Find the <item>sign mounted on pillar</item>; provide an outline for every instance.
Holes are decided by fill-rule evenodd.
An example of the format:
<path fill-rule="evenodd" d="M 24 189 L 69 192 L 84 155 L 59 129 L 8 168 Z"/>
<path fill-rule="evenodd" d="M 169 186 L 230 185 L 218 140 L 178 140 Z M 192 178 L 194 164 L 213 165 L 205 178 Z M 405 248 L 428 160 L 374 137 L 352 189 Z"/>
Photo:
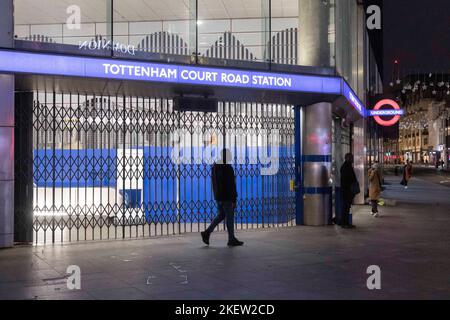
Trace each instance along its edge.
<path fill-rule="evenodd" d="M 396 124 L 405 113 L 403 109 L 401 109 L 397 102 L 393 100 L 389 99 L 383 99 L 378 102 L 373 109 L 369 111 L 369 116 L 374 117 L 374 119 L 379 125 L 388 127 Z M 380 117 L 392 117 L 388 121 Z M 385 106 L 390 107 L 389 109 L 380 109 Z"/>

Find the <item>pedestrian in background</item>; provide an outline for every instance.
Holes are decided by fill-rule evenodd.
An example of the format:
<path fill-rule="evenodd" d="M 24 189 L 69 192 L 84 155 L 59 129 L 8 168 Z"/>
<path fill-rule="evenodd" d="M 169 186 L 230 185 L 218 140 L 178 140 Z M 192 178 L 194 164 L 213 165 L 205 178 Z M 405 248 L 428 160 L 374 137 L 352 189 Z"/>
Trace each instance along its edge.
<path fill-rule="evenodd" d="M 410 160 L 407 160 L 407 162 L 405 165 L 403 169 L 403 178 L 401 184 L 406 188 L 404 189 L 408 189 L 408 185 L 409 181 L 412 177 L 412 164 Z"/>
<path fill-rule="evenodd" d="M 378 207 L 378 203 L 381 192 L 381 178 L 379 174 L 379 168 L 377 163 L 375 163 L 369 170 L 368 174 L 369 186 L 369 200 L 372 208 L 371 209 L 371 213 L 374 217 L 378 217 L 379 216 Z"/>
<path fill-rule="evenodd" d="M 351 207 L 355 196 L 360 193 L 359 183 L 356 177 L 353 166 L 354 159 L 353 154 L 349 153 L 345 155 L 345 161 L 340 170 L 341 178 L 341 186 L 343 199 L 342 204 L 342 215 L 340 221 L 337 222 L 341 227 L 346 228 L 355 228 L 355 226 L 351 224 L 349 220 Z"/>
<path fill-rule="evenodd" d="M 384 186 L 383 188 L 384 182 L 384 170 L 383 166 L 379 161 L 375 161 L 375 165 L 377 169 L 380 182 L 380 185 L 381 191 L 384 191 Z"/>
<path fill-rule="evenodd" d="M 236 207 L 237 197 L 236 179 L 233 168 L 229 163 L 232 158 L 230 150 L 224 149 L 221 155 L 221 160 L 213 164 L 212 173 L 212 185 L 214 196 L 218 206 L 218 214 L 209 227 L 203 232 L 201 232 L 201 236 L 204 243 L 208 245 L 211 233 L 213 233 L 214 229 L 225 219 L 226 223 L 228 234 L 228 246 L 242 246 L 243 242 L 239 241 L 235 236 L 234 231 L 234 211 Z"/>

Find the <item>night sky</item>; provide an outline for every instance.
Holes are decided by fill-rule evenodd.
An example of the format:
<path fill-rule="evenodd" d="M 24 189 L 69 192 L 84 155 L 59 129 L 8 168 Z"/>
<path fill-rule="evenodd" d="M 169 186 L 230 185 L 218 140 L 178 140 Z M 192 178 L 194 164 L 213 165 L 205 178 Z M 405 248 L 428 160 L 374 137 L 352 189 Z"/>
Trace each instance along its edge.
<path fill-rule="evenodd" d="M 401 68 L 404 74 L 420 72 L 441 72 L 450 73 L 450 0 L 384 0 L 383 34 L 384 38 L 384 71 L 385 85 L 391 81 L 393 65 L 394 59 L 399 59 Z"/>

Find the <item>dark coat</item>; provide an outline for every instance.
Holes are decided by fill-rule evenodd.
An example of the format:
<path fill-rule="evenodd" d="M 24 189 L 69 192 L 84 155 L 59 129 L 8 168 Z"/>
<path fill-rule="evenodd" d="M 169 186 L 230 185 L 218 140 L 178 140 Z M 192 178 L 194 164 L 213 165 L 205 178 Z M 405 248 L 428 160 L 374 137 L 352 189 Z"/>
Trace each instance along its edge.
<path fill-rule="evenodd" d="M 405 181 L 409 181 L 411 179 L 412 175 L 412 165 L 408 164 L 404 166 L 403 175 L 403 177 Z"/>
<path fill-rule="evenodd" d="M 340 170 L 341 178 L 341 187 L 343 196 L 345 200 L 352 200 L 355 196 L 352 191 L 352 184 L 358 182 L 354 170 L 352 163 L 348 161 L 345 161 Z"/>
<path fill-rule="evenodd" d="M 212 170 L 212 184 L 214 195 L 215 200 L 225 202 L 229 201 L 235 203 L 237 199 L 237 193 L 235 177 L 234 171 L 231 165 L 227 164 L 214 164 Z"/>

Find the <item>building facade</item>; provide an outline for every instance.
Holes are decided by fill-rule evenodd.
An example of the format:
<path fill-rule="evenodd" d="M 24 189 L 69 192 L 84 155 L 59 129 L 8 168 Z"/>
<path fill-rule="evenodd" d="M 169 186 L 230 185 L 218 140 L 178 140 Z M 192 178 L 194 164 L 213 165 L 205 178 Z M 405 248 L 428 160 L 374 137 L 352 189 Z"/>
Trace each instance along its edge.
<path fill-rule="evenodd" d="M 429 104 L 432 102 L 425 100 L 421 100 L 407 107 L 407 113 L 400 123 L 399 134 L 399 141 L 398 139 L 400 154 L 400 161 L 403 163 L 409 160 L 415 163 L 425 164 L 430 162 L 429 151 L 429 120 L 428 122 L 429 114 Z"/>
<path fill-rule="evenodd" d="M 180 0 L 91 0 L 63 1 L 33 0 L 7 0 L 0 3 L 0 75 L 1 119 L 0 178 L 0 247 L 7 247 L 17 243 L 54 243 L 86 240 L 127 238 L 200 231 L 212 219 L 216 210 L 210 186 L 210 167 L 224 147 L 232 151 L 239 196 L 236 218 L 237 228 L 259 228 L 304 225 L 322 226 L 331 223 L 332 214 L 339 214 L 339 168 L 347 151 L 355 154 L 355 167 L 360 183 L 365 184 L 366 98 L 368 90 L 381 77 L 374 75 L 363 4 L 355 0 L 252 0 L 248 1 Z M 355 202 L 364 203 L 364 195 L 359 195 Z"/>
<path fill-rule="evenodd" d="M 444 168 L 448 167 L 448 158 L 449 152 L 448 137 L 448 122 L 450 106 L 450 84 L 448 75 L 441 73 L 429 73 L 408 76 L 403 79 L 400 90 L 398 93 L 399 99 L 406 110 L 406 115 L 400 120 L 397 154 L 401 162 L 409 160 L 415 163 L 437 166 L 441 167 L 444 161 Z"/>

